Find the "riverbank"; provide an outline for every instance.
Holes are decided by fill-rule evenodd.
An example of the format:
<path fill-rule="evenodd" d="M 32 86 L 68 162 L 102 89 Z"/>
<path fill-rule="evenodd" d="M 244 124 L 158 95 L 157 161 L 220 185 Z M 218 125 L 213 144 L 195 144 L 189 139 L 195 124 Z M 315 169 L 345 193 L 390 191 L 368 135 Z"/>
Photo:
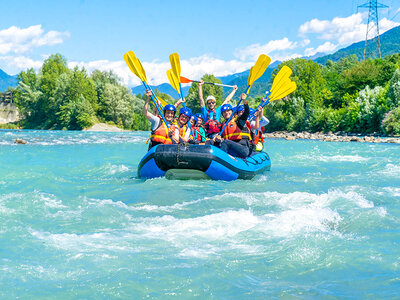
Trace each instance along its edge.
<path fill-rule="evenodd" d="M 336 133 L 326 133 L 318 132 L 314 133 L 304 132 L 295 132 L 277 131 L 272 133 L 265 133 L 263 137 L 269 138 L 273 138 L 291 140 L 302 139 L 319 140 L 329 142 L 356 142 L 379 143 L 391 143 L 400 144 L 400 137 L 385 137 L 369 135 L 351 134 L 343 134 L 343 135 Z"/>

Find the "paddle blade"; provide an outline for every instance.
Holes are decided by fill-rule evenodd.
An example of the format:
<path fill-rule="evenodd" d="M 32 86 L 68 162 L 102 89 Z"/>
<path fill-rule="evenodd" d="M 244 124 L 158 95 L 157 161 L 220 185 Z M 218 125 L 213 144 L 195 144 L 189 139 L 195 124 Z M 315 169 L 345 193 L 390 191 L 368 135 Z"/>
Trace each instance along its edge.
<path fill-rule="evenodd" d="M 271 97 L 270 102 L 273 101 L 281 99 L 285 97 L 291 93 L 296 90 L 297 86 L 295 82 L 292 81 L 289 85 L 286 85 L 284 89 L 281 90 L 281 93 L 274 95 L 276 96 Z"/>
<path fill-rule="evenodd" d="M 178 53 L 174 53 L 169 56 L 169 57 L 171 65 L 172 71 L 176 77 L 178 81 L 180 80 L 180 76 L 181 70 L 180 62 Z"/>
<path fill-rule="evenodd" d="M 285 79 L 288 79 L 292 73 L 292 71 L 289 67 L 285 65 L 281 69 L 275 77 L 272 85 L 271 92 L 272 93 L 279 84 L 280 86 L 281 81 Z"/>
<path fill-rule="evenodd" d="M 180 93 L 179 82 L 172 70 L 173 69 L 169 69 L 167 72 L 167 76 L 172 87 L 179 93 Z"/>
<path fill-rule="evenodd" d="M 192 80 L 191 80 L 182 76 L 180 76 L 180 82 L 183 83 L 190 83 L 194 81 Z"/>
<path fill-rule="evenodd" d="M 271 58 L 268 56 L 264 54 L 261 54 L 257 60 L 255 65 L 253 67 L 251 74 L 249 74 L 248 83 L 249 86 L 251 86 L 257 79 L 261 77 L 267 68 L 271 61 Z"/>
<path fill-rule="evenodd" d="M 271 97 L 275 95 L 276 95 L 281 92 L 282 88 L 284 88 L 292 82 L 290 79 L 291 78 L 282 78 L 279 83 L 275 85 L 275 88 L 270 90 L 270 93 Z"/>
<path fill-rule="evenodd" d="M 148 82 L 147 81 L 146 75 L 142 66 L 140 62 L 137 58 L 133 51 L 129 51 L 123 55 L 123 57 L 126 63 L 130 69 L 136 76 L 140 78 L 141 82 L 142 81 Z"/>
<path fill-rule="evenodd" d="M 158 101 L 161 103 L 162 107 L 165 107 L 168 103 L 160 97 L 157 97 Z"/>

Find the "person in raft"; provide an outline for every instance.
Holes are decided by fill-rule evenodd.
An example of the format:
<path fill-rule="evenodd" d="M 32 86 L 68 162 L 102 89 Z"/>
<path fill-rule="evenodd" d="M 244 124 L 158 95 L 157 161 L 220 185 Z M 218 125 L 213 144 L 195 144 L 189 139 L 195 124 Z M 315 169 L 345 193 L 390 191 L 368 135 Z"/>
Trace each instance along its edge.
<path fill-rule="evenodd" d="M 205 81 L 201 80 L 198 85 L 198 89 L 201 111 L 204 116 L 204 125 L 208 135 L 212 134 L 208 128 L 215 128 L 220 126 L 221 109 L 222 105 L 226 104 L 232 99 L 238 88 L 235 84 L 232 91 L 226 98 L 220 107 L 216 108 L 216 101 L 215 96 L 209 95 L 206 100 L 207 108 L 205 105 L 203 94 L 202 86 Z M 208 124 L 211 122 L 216 124 Z"/>
<path fill-rule="evenodd" d="M 194 139 L 192 135 L 191 134 L 191 130 L 188 125 L 188 122 L 192 116 L 192 111 L 188 108 L 181 108 L 179 112 L 179 115 L 177 119 L 176 118 L 176 123 L 170 127 L 170 130 L 174 132 L 171 136 L 172 142 L 176 144 L 179 143 L 193 143 Z"/>
<path fill-rule="evenodd" d="M 151 122 L 152 128 L 151 135 L 148 141 L 150 140 L 149 149 L 156 145 L 161 144 L 172 144 L 171 136 L 176 132 L 172 126 L 173 125 L 176 111 L 176 107 L 170 104 L 166 105 L 163 110 L 164 117 L 168 124 L 169 130 L 167 126 L 164 122 L 161 116 L 155 115 L 149 112 L 149 103 L 151 98 L 152 92 L 147 89 L 146 94 L 147 98 L 144 106 L 142 111 L 146 118 Z"/>
<path fill-rule="evenodd" d="M 254 116 L 250 119 L 251 130 L 253 135 L 254 141 L 254 148 L 252 148 L 256 151 L 262 151 L 263 147 L 264 140 L 262 134 L 264 130 L 264 127 L 269 124 L 269 120 L 264 116 L 263 115 L 263 108 L 258 106 L 257 110 L 254 109 L 250 109 L 250 115 Z"/>
<path fill-rule="evenodd" d="M 250 155 L 252 150 L 250 130 L 247 123 L 247 119 L 249 115 L 249 106 L 246 100 L 247 96 L 244 92 L 240 97 L 244 104 L 244 112 L 238 117 L 233 117 L 225 128 L 221 135 L 216 135 L 213 140 L 215 146 L 219 146 L 221 150 L 222 150 L 233 156 L 242 158 L 246 158 Z M 223 117 L 225 121 L 222 126 L 224 126 L 231 116 L 233 112 L 233 107 L 229 104 L 224 104 L 221 108 L 221 112 Z"/>
<path fill-rule="evenodd" d="M 200 114 L 195 114 L 197 115 L 192 116 L 190 120 L 193 132 L 194 138 L 196 141 L 197 139 L 197 143 L 202 143 L 206 141 L 205 131 L 204 130 L 201 126 L 201 121 L 200 121 L 198 115 Z M 199 121 L 200 123 L 199 125 Z"/>

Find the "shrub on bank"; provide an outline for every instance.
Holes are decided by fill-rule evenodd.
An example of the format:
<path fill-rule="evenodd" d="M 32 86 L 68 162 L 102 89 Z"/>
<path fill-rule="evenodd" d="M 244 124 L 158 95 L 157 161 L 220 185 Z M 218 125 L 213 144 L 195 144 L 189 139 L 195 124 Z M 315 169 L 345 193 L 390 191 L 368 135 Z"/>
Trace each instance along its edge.
<path fill-rule="evenodd" d="M 400 107 L 397 107 L 385 115 L 385 117 L 382 122 L 382 128 L 383 132 L 387 135 L 393 135 L 400 136 Z"/>

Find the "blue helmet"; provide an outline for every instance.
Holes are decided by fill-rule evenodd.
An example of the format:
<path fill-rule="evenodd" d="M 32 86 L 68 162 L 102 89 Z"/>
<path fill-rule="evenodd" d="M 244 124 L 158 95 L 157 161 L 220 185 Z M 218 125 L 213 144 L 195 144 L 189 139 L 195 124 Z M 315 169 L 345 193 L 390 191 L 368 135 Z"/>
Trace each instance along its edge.
<path fill-rule="evenodd" d="M 195 121 L 196 124 L 198 121 L 198 119 L 196 115 L 192 116 L 191 119 Z"/>
<path fill-rule="evenodd" d="M 223 112 L 228 110 L 232 110 L 232 105 L 228 104 L 224 104 L 221 108 L 221 113 L 223 113 Z"/>
<path fill-rule="evenodd" d="M 183 114 L 185 115 L 190 119 L 192 115 L 192 113 L 190 109 L 186 108 L 181 108 L 179 112 L 179 115 Z"/>
<path fill-rule="evenodd" d="M 198 118 L 202 118 L 200 119 L 204 120 L 204 118 L 203 114 L 199 113 L 197 113 L 194 115 Z"/>
<path fill-rule="evenodd" d="M 167 111 L 171 111 L 176 112 L 176 107 L 174 105 L 168 104 L 166 105 L 165 106 L 163 110 L 164 112 Z"/>
<path fill-rule="evenodd" d="M 237 112 L 244 111 L 244 105 L 240 105 L 236 107 L 238 109 L 236 110 Z"/>

